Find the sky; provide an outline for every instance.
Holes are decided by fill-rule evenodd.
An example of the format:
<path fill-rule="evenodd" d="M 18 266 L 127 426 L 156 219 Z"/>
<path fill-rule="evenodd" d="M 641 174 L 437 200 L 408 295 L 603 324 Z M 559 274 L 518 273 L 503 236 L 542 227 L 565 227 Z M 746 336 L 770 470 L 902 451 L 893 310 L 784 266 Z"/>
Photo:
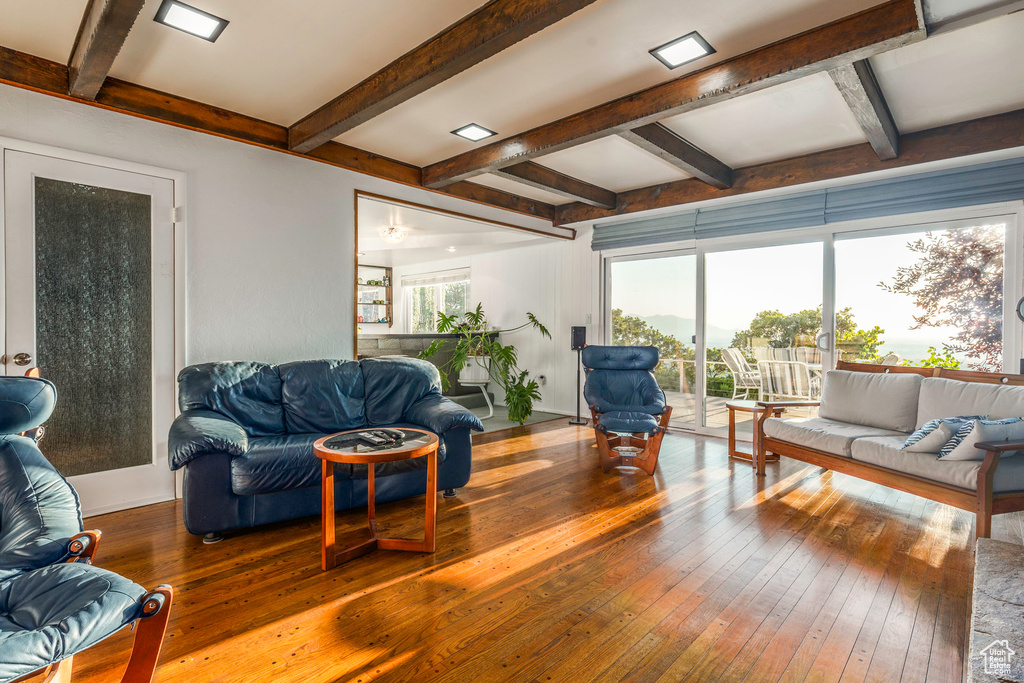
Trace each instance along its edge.
<path fill-rule="evenodd" d="M 822 243 L 806 243 L 710 253 L 706 255 L 707 303 L 707 325 L 730 330 L 746 329 L 757 312 L 774 309 L 787 314 L 820 306 L 822 301 Z M 911 329 L 916 308 L 910 296 L 885 292 L 879 282 L 891 282 L 900 266 L 913 264 L 919 256 L 907 248 L 907 244 L 924 233 L 912 233 L 840 240 L 836 242 L 836 310 L 850 306 L 858 327 L 871 329 L 875 324 L 885 329 L 883 350 L 895 351 L 905 358 L 924 358 L 928 346 L 940 347 L 956 331 L 951 328 Z M 627 313 L 644 317 L 661 314 L 695 319 L 695 254 L 613 263 L 611 304 Z"/>

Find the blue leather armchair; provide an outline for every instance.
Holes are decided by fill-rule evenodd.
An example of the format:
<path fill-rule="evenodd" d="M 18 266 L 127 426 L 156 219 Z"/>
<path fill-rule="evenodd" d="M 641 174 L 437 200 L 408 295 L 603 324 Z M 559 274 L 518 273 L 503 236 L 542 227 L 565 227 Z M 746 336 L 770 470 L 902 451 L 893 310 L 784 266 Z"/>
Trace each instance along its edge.
<path fill-rule="evenodd" d="M 591 410 L 597 437 L 597 444 L 603 471 L 607 472 L 617 466 L 632 466 L 641 468 L 648 474 L 654 474 L 662 441 L 668 425 L 672 409 L 666 402 L 665 395 L 651 372 L 660 360 L 656 347 L 588 346 L 582 350 L 582 361 L 586 374 L 584 396 Z"/>
<path fill-rule="evenodd" d="M 35 428 L 49 417 L 56 402 L 56 389 L 47 379 L 0 377 L 0 682 L 13 681 L 55 665 L 53 680 L 70 680 L 73 656 L 141 618 L 131 659 L 124 681 L 150 681 L 157 661 L 173 594 L 169 586 L 162 586 L 152 593 L 123 577 L 90 565 L 101 534 L 83 530 L 78 494 L 41 454 L 34 440 L 20 434 Z"/>
<path fill-rule="evenodd" d="M 255 362 L 218 362 L 189 366 L 178 375 L 180 416 L 173 422 L 169 436 L 170 469 L 184 468 L 183 515 L 188 532 L 206 536 L 207 543 L 221 539 L 221 532 L 320 514 L 321 463 L 312 450 L 313 442 L 326 434 L 365 427 L 410 427 L 431 430 L 440 437 L 438 489 L 452 495 L 468 482 L 471 469 L 471 430 L 483 431 L 483 425 L 473 413 L 441 395 L 438 369 L 424 360 L 395 357 L 357 361 L 315 360 L 273 365 Z M 426 457 L 410 461 L 376 465 L 376 501 L 381 502 L 422 495 L 426 484 Z M 367 493 L 366 473 L 347 465 L 335 465 L 335 500 L 338 511 L 365 505 Z"/>

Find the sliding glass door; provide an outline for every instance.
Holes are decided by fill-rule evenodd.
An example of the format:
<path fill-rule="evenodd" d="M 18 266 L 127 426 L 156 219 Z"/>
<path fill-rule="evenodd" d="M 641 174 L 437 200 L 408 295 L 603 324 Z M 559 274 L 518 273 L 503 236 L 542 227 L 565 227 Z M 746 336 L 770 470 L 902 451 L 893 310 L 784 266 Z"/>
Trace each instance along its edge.
<path fill-rule="evenodd" d="M 761 235 L 698 240 L 696 249 L 605 258 L 607 343 L 658 345 L 663 360 L 655 373 L 674 408 L 672 426 L 723 435 L 728 425 L 727 401 L 738 399 L 819 399 L 824 376 L 838 361 L 1019 373 L 1024 344 L 1015 305 L 1024 292 L 1024 240 L 1019 214 L 1007 213 L 961 212 L 951 220 L 925 216 L 930 222 L 865 221 Z M 739 438 L 750 433 L 750 413 L 737 412 Z"/>
<path fill-rule="evenodd" d="M 1005 315 L 1004 268 L 1009 219 L 992 218 L 965 224 L 935 224 L 896 231 L 838 234 L 835 245 L 836 346 L 842 360 L 928 367 L 942 367 L 999 372 L 1004 370 L 1004 319 L 1013 320 Z M 1015 362 L 1005 369 L 1016 372 Z"/>
<path fill-rule="evenodd" d="M 813 242 L 707 252 L 705 256 L 705 363 L 704 426 L 710 429 L 723 429 L 729 424 L 726 404 L 730 399 L 788 398 L 817 398 L 822 372 L 822 358 L 817 343 L 822 332 L 823 288 L 823 242 Z M 737 422 L 750 422 L 750 413 L 736 413 Z M 749 424 L 740 426 L 749 431 Z"/>
<path fill-rule="evenodd" d="M 654 373 L 673 408 L 672 426 L 692 429 L 699 423 L 697 413 L 696 336 L 697 332 L 696 255 L 692 252 L 671 252 L 663 255 L 622 257 L 606 260 L 607 309 L 606 316 L 607 342 L 613 345 L 653 345 L 659 349 L 660 362 Z"/>

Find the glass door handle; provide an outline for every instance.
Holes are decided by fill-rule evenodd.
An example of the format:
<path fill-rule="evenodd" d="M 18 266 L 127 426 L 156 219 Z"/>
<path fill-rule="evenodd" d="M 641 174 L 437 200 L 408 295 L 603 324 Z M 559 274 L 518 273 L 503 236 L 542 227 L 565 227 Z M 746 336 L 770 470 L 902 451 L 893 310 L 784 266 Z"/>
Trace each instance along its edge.
<path fill-rule="evenodd" d="M 816 345 L 819 350 L 824 351 L 830 351 L 830 332 L 823 332 L 817 336 L 816 341 Z"/>

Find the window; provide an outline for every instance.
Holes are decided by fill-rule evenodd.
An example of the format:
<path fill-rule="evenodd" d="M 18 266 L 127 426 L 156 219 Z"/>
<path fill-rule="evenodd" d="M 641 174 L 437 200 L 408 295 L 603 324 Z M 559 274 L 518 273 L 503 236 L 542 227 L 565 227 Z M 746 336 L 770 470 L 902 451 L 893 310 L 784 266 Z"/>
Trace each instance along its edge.
<path fill-rule="evenodd" d="M 406 332 L 415 334 L 436 333 L 437 315 L 439 310 L 448 315 L 460 316 L 469 309 L 470 283 L 468 269 L 449 272 L 403 278 L 402 289 L 406 313 Z"/>

